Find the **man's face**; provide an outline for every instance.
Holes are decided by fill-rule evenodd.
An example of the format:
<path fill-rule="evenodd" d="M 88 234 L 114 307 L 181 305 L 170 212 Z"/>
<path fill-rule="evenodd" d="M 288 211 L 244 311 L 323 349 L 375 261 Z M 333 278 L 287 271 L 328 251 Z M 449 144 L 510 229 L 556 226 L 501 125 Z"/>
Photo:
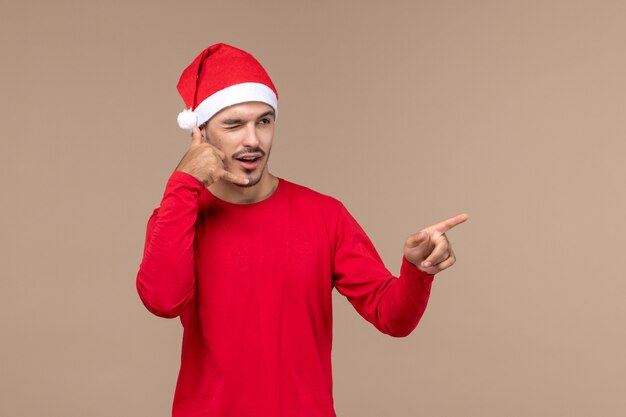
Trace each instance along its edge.
<path fill-rule="evenodd" d="M 272 107 L 264 103 L 258 102 L 247 102 L 231 106 L 222 110 L 210 119 L 203 130 L 208 142 L 222 151 L 226 156 L 224 163 L 224 168 L 233 174 L 245 176 L 250 182 L 244 187 L 252 187 L 268 176 L 267 169 L 267 163 L 270 154 L 275 125 L 275 113 Z"/>

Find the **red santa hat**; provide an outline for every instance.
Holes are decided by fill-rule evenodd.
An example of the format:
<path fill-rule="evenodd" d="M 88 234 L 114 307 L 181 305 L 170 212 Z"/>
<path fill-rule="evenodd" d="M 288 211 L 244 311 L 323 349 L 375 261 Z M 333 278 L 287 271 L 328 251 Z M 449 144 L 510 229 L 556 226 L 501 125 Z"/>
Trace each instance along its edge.
<path fill-rule="evenodd" d="M 177 88 L 187 107 L 178 116 L 178 123 L 180 127 L 191 132 L 193 126 L 201 125 L 221 110 L 225 108 L 239 103 L 255 101 L 265 103 L 272 106 L 277 116 L 277 91 L 268 74 L 257 60 L 247 52 L 223 43 L 219 43 L 209 47 L 200 53 L 194 60 L 183 72 L 178 83 Z"/>

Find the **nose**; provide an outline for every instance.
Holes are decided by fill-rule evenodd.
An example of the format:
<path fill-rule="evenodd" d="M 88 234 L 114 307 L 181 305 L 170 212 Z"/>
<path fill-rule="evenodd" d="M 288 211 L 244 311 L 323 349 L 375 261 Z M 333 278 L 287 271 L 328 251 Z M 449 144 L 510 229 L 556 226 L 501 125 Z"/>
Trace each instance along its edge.
<path fill-rule="evenodd" d="M 243 145 L 246 147 L 255 147 L 259 146 L 259 141 L 258 134 L 255 123 L 249 123 L 245 131 L 245 135 Z"/>

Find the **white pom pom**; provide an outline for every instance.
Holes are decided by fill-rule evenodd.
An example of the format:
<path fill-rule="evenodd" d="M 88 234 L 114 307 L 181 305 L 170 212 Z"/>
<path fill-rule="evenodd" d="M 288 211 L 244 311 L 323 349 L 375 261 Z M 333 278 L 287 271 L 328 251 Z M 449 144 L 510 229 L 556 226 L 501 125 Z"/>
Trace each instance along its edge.
<path fill-rule="evenodd" d="M 191 132 L 193 127 L 197 126 L 197 122 L 198 118 L 196 113 L 189 109 L 187 109 L 181 112 L 180 112 L 177 118 L 178 125 L 183 129 L 185 129 L 189 132 Z"/>

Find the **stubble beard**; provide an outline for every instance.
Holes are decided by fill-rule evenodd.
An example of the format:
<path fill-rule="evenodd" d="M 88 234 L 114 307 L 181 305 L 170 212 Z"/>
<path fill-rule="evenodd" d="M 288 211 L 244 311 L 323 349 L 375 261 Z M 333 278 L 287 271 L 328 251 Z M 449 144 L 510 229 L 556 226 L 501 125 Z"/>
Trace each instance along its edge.
<path fill-rule="evenodd" d="M 258 184 L 260 181 L 263 175 L 263 170 L 260 175 L 255 178 L 251 176 L 252 172 L 246 172 L 244 177 L 248 178 L 249 182 L 246 184 L 234 184 L 239 187 L 244 188 L 249 188 L 254 186 Z"/>

